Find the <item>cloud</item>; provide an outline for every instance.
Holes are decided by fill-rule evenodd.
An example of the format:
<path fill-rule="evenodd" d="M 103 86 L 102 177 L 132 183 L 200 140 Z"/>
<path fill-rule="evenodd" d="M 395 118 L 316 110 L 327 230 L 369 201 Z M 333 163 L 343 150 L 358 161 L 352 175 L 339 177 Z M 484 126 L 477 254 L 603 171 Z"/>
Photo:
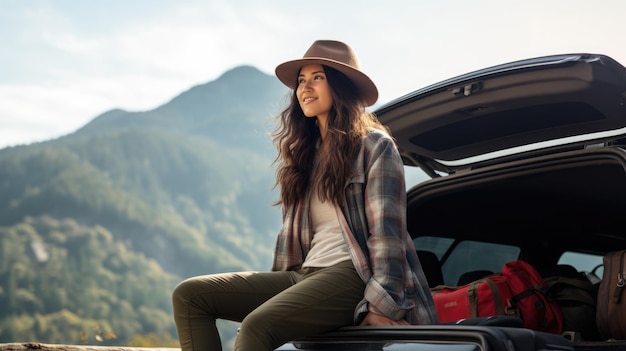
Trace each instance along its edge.
<path fill-rule="evenodd" d="M 120 108 L 134 111 L 154 108 L 194 85 L 213 80 L 230 68 L 242 64 L 264 66 L 266 72 L 271 73 L 269 67 L 278 61 L 280 41 L 276 40 L 277 32 L 282 29 L 280 16 L 264 7 L 252 12 L 241 11 L 235 7 L 214 2 L 195 5 L 191 2 L 169 11 L 154 11 L 142 17 L 135 17 L 131 20 L 109 18 L 109 27 L 86 22 L 94 13 L 73 13 L 50 7 L 30 9 L 26 7 L 11 9 L 10 14 L 4 13 L 0 18 L 11 17 L 17 32 L 12 41 L 12 53 L 0 62 L 11 74 L 0 86 L 0 118 L 3 133 L 0 137 L 0 146 L 28 143 L 69 133 L 80 127 L 99 114 L 113 108 Z M 269 57 L 263 64 L 261 57 Z"/>
<path fill-rule="evenodd" d="M 113 108 L 140 111 L 154 108 L 195 85 L 213 80 L 237 65 L 252 65 L 271 75 L 279 62 L 300 57 L 315 39 L 339 39 L 350 43 L 358 52 L 364 69 L 380 87 L 380 104 L 429 84 L 474 70 L 509 61 L 547 54 L 583 51 L 609 54 L 622 62 L 626 62 L 626 49 L 621 45 L 620 28 L 626 4 L 620 0 L 607 0 L 596 5 L 581 0 L 529 1 L 522 4 L 483 0 L 472 1 L 411 2 L 394 0 L 383 2 L 366 0 L 357 3 L 328 0 L 319 0 L 313 8 L 302 9 L 302 3 L 285 0 L 266 2 L 247 0 L 132 1 L 81 2 L 59 1 L 9 2 L 0 9 L 0 108 L 0 146 L 72 132 L 99 114 Z"/>

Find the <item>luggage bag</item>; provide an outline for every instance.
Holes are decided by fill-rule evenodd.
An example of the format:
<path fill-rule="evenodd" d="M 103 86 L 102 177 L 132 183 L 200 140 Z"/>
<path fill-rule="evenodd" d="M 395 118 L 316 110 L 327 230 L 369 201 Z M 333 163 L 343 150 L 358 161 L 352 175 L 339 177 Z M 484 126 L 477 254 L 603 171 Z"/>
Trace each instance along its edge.
<path fill-rule="evenodd" d="M 596 322 L 599 334 L 604 339 L 611 339 L 626 340 L 626 294 L 623 287 L 626 283 L 626 250 L 621 250 L 608 253 L 603 257 L 603 276 L 599 286 L 597 301 Z"/>
<path fill-rule="evenodd" d="M 445 323 L 468 318 L 496 316 L 508 316 L 522 319 L 524 328 L 558 334 L 563 332 L 563 321 L 561 312 L 556 302 L 547 296 L 545 283 L 537 271 L 531 265 L 524 261 L 519 260 L 506 263 L 500 273 L 496 273 L 463 286 L 438 286 L 431 289 L 431 291 L 440 322 Z"/>

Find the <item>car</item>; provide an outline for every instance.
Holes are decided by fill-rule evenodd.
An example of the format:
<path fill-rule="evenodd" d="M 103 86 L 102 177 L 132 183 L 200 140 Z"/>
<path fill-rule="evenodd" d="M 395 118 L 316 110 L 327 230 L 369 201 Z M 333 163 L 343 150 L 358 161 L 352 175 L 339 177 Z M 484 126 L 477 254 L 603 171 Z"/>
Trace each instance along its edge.
<path fill-rule="evenodd" d="M 544 276 L 566 267 L 597 289 L 603 275 L 603 256 L 612 251 L 626 249 L 626 67 L 610 57 L 602 54 L 574 53 L 539 57 L 512 62 L 472 72 L 419 89 L 377 108 L 374 112 L 393 134 L 405 164 L 407 181 L 407 225 L 417 250 L 430 254 L 420 258 L 431 287 L 464 285 L 500 271 L 507 262 L 523 259 Z M 507 317 L 495 317 L 425 326 L 395 327 L 349 327 L 311 339 L 286 344 L 280 350 L 308 349 L 362 350 L 626 350 L 626 341 L 609 341 L 574 330 L 556 334 L 507 325 Z"/>

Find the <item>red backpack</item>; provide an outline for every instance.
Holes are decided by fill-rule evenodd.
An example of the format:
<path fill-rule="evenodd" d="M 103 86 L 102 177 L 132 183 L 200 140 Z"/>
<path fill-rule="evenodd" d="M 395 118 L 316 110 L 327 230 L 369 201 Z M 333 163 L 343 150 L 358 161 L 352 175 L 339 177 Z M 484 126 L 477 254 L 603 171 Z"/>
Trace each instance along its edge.
<path fill-rule="evenodd" d="M 563 324 L 562 315 L 557 303 L 546 296 L 546 285 L 537 271 L 529 263 L 519 260 L 506 263 L 501 272 L 475 281 L 463 286 L 447 286 L 441 285 L 431 289 L 440 322 L 451 322 L 474 317 L 486 317 L 502 315 L 521 318 L 525 328 L 558 334 L 562 334 Z"/>
<path fill-rule="evenodd" d="M 530 329 L 543 331 L 557 334 L 561 334 L 563 330 L 563 321 L 562 314 L 558 306 L 557 302 L 546 295 L 547 288 L 543 279 L 537 271 L 527 262 L 520 260 L 506 263 L 501 273 L 506 279 L 510 287 L 513 294 L 513 304 L 517 306 L 519 316 L 523 321 L 525 327 Z"/>

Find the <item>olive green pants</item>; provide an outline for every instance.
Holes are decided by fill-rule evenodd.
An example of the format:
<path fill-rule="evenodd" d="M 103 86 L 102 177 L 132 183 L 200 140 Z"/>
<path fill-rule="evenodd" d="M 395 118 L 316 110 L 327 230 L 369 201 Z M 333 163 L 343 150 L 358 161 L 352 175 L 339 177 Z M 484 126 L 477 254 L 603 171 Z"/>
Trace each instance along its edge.
<path fill-rule="evenodd" d="M 174 318 L 182 351 L 210 351 L 223 350 L 215 320 L 220 319 L 241 322 L 239 332 L 235 342 L 235 351 L 271 351 L 288 341 L 333 330 L 342 326 L 353 325 L 354 309 L 363 296 L 365 285 L 357 273 L 351 261 L 345 261 L 334 266 L 325 268 L 304 268 L 297 271 L 225 273 L 194 277 L 183 281 L 175 289 L 172 296 Z"/>

